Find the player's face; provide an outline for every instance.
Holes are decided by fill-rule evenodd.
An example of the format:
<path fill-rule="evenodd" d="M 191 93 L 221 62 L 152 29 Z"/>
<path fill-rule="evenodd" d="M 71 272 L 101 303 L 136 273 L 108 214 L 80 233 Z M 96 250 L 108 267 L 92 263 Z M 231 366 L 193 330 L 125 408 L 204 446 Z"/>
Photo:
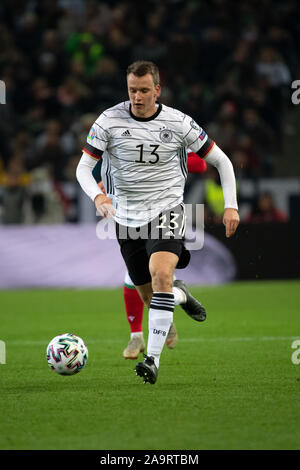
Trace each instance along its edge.
<path fill-rule="evenodd" d="M 132 73 L 130 73 L 127 78 L 128 92 L 133 114 L 138 117 L 147 118 L 152 116 L 156 112 L 156 108 L 155 104 L 157 99 L 160 95 L 161 90 L 160 85 L 154 85 L 153 76 L 149 73 L 141 77 L 136 76 Z"/>

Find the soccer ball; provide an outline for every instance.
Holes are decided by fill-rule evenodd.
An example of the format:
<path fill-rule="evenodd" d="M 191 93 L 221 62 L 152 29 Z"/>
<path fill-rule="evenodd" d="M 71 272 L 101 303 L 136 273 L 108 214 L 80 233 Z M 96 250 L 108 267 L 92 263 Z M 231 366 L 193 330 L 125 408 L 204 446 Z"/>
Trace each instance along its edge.
<path fill-rule="evenodd" d="M 63 375 L 73 375 L 79 372 L 86 364 L 88 357 L 88 350 L 83 340 L 77 336 L 69 333 L 65 333 L 54 337 L 49 344 L 46 351 L 48 364 L 51 369 L 57 373 Z"/>

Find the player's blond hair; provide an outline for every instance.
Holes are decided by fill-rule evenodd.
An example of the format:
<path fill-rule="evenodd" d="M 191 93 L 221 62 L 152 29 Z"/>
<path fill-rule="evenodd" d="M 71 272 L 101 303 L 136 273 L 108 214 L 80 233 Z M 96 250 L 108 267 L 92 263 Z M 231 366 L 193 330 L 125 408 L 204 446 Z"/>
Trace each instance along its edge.
<path fill-rule="evenodd" d="M 160 77 L 158 68 L 153 62 L 147 61 L 136 61 L 127 67 L 127 78 L 130 73 L 131 73 L 139 77 L 146 75 L 148 73 L 152 75 L 154 84 L 155 86 L 160 84 Z"/>

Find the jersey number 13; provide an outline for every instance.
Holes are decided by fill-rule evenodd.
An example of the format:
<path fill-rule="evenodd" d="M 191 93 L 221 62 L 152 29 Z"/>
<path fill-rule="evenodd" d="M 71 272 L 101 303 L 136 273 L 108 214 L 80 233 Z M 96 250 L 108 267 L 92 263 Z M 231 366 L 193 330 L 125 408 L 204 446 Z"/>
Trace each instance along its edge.
<path fill-rule="evenodd" d="M 149 160 L 148 159 L 148 163 L 154 164 L 158 162 L 159 160 L 159 155 L 157 152 L 158 147 L 159 149 L 159 145 L 155 145 L 151 144 L 148 146 L 153 147 L 152 153 L 151 151 L 150 156 L 152 155 L 155 157 Z M 136 163 L 147 163 L 144 159 L 144 144 L 140 144 L 135 147 L 140 149 L 140 156 L 139 160 L 135 160 Z"/>

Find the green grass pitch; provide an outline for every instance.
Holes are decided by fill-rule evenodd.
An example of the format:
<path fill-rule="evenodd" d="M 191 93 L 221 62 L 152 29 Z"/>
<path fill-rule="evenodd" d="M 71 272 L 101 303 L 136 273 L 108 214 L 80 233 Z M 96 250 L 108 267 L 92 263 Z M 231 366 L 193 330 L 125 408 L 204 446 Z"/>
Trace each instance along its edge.
<path fill-rule="evenodd" d="M 177 306 L 173 316 L 179 332 L 179 341 L 176 350 L 163 349 L 157 384 L 143 384 L 133 370 L 137 361 L 123 360 L 122 352 L 129 338 L 129 333 L 123 305 L 122 290 L 56 290 L 0 291 L 0 339 L 6 342 L 6 364 L 0 364 L 0 449 L 77 449 L 120 450 L 282 449 L 300 449 L 300 366 L 292 363 L 292 342 L 300 336 L 300 282 L 264 282 L 260 281 L 212 287 L 192 288 L 193 292 L 207 308 L 207 321 L 202 324 L 193 321 Z M 89 358 L 86 366 L 79 374 L 69 377 L 58 375 L 48 368 L 45 353 L 48 342 L 56 335 L 65 332 L 77 334 L 85 340 L 89 350 Z M 145 309 L 144 330 L 147 336 L 147 313 Z"/>

